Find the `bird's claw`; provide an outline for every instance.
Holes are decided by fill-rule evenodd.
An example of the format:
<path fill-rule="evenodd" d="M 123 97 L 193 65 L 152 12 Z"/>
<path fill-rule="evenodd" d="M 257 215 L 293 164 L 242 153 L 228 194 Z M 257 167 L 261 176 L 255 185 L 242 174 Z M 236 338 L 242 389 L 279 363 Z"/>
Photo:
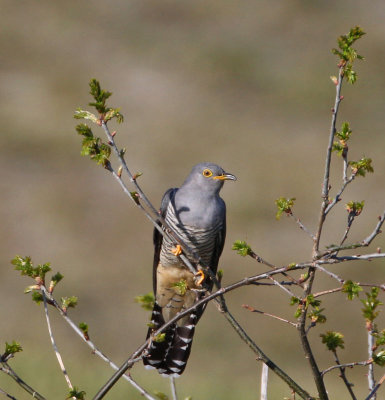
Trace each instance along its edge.
<path fill-rule="evenodd" d="M 195 275 L 196 284 L 197 286 L 201 286 L 203 282 L 205 279 L 205 275 L 202 269 L 199 269 Z"/>
<path fill-rule="evenodd" d="M 182 254 L 182 249 L 180 245 L 179 244 L 177 245 L 172 249 L 171 248 L 171 253 L 175 255 L 176 256 L 178 256 Z"/>

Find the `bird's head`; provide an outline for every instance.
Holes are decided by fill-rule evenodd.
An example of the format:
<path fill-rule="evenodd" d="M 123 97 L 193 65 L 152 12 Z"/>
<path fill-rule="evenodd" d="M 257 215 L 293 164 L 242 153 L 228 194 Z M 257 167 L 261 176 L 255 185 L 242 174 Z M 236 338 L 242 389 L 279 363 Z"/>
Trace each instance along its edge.
<path fill-rule="evenodd" d="M 212 163 L 201 163 L 194 166 L 190 174 L 185 181 L 184 185 L 195 186 L 208 193 L 218 193 L 226 180 L 231 180 L 235 181 L 237 178 L 233 175 L 224 171 L 221 167 L 216 164 Z"/>

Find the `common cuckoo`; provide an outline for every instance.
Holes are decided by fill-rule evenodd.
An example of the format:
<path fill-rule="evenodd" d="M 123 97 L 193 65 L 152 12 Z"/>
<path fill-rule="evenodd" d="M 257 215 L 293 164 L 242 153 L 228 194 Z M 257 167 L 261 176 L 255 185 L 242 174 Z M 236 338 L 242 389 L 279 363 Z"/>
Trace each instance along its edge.
<path fill-rule="evenodd" d="M 173 188 L 167 190 L 162 199 L 160 213 L 168 225 L 189 248 L 199 255 L 202 263 L 210 268 L 212 272 L 216 274 L 219 259 L 224 246 L 226 231 L 226 206 L 219 194 L 225 180 L 236 180 L 235 176 L 226 172 L 216 164 L 210 163 L 200 163 L 194 167 L 185 181 L 179 189 Z M 164 236 L 155 228 L 154 237 L 153 287 L 155 296 L 155 302 L 147 337 L 175 316 L 178 312 L 183 311 L 191 306 L 202 297 L 202 279 L 198 279 L 184 264 L 180 257 L 181 248 L 172 241 L 168 236 Z M 183 373 L 190 353 L 195 327 L 206 307 L 202 306 L 195 309 L 165 330 L 162 339 L 153 338 L 143 361 L 147 368 L 156 368 L 160 374 L 177 376 Z M 205 281 L 207 288 L 212 289 L 212 281 L 207 277 Z M 190 260 L 192 264 L 196 267 L 196 263 Z"/>

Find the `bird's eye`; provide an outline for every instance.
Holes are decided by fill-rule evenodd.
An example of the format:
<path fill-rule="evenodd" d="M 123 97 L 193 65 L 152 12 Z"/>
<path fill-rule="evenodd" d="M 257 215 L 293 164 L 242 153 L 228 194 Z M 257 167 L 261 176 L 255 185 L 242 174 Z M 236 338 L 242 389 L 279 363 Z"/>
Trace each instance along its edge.
<path fill-rule="evenodd" d="M 211 170 L 209 169 L 204 169 L 202 173 L 203 175 L 203 176 L 207 177 L 207 178 L 212 176 L 213 174 Z"/>

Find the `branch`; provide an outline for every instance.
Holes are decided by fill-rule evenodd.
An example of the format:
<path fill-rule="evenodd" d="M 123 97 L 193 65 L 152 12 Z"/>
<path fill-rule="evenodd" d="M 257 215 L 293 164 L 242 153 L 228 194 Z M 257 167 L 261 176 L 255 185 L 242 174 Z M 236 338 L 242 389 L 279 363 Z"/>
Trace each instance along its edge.
<path fill-rule="evenodd" d="M 45 286 L 41 285 L 41 290 L 43 294 L 51 305 L 56 308 L 64 319 L 70 326 L 92 350 L 92 353 L 98 356 L 104 361 L 109 364 L 112 369 L 118 370 L 118 366 L 115 364 L 105 355 L 96 347 L 89 337 L 85 338 L 83 331 L 70 319 L 66 313 L 53 297 L 51 293 L 47 290 Z M 130 375 L 123 375 L 123 378 L 126 380 L 141 393 L 141 395 L 150 400 L 157 400 L 151 396 L 148 392 L 139 385 L 133 379 Z M 141 358 L 137 360 L 134 361 L 139 361 Z"/>
<path fill-rule="evenodd" d="M 334 138 L 336 130 L 336 123 L 338 111 L 341 100 L 341 90 L 344 74 L 344 69 L 342 65 L 338 67 L 339 69 L 338 77 L 336 87 L 336 92 L 334 108 L 332 110 L 332 117 L 328 144 L 325 165 L 324 177 L 323 181 L 322 190 L 322 202 L 319 219 L 318 227 L 314 242 L 313 251 L 314 256 L 318 253 L 320 241 L 322 230 L 326 215 L 326 210 L 329 203 L 329 193 L 330 189 L 329 184 L 330 171 L 331 157 L 333 145 Z"/>
<path fill-rule="evenodd" d="M 212 300 L 240 287 L 251 284 L 256 281 L 266 279 L 271 276 L 288 271 L 286 266 L 281 268 L 277 268 L 271 271 L 251 277 L 245 278 L 226 287 L 224 287 L 198 301 L 189 308 L 178 314 L 153 333 L 153 336 L 157 336 L 170 326 L 180 319 L 189 314 L 194 310 L 202 305 L 207 303 Z M 314 399 L 308 393 L 295 383 L 292 379 L 270 360 L 252 340 L 229 312 L 225 304 L 221 304 L 221 311 L 242 339 L 258 356 L 266 364 L 292 388 L 297 393 L 304 399 Z M 103 386 L 96 395 L 93 400 L 101 400 L 127 370 L 132 367 L 135 362 L 139 359 L 150 343 L 150 338 L 140 346 L 121 366 Z M 297 264 L 289 269 L 291 270 L 307 268 L 308 264 Z"/>
<path fill-rule="evenodd" d="M 322 375 L 324 375 L 331 371 L 335 369 L 344 368 L 352 368 L 355 366 L 366 366 L 374 361 L 370 360 L 372 359 L 368 360 L 367 360 L 359 362 L 355 362 L 343 364 L 334 365 L 322 371 Z"/>
<path fill-rule="evenodd" d="M 385 374 L 384 374 L 379 381 L 372 390 L 369 394 L 365 399 L 366 400 L 371 400 L 379 388 L 384 382 L 385 380 Z"/>
<path fill-rule="evenodd" d="M 4 395 L 8 398 L 13 400 L 17 400 L 17 399 L 6 392 L 0 388 L 0 393 Z"/>
<path fill-rule="evenodd" d="M 7 374 L 8 375 L 17 382 L 18 385 L 22 387 L 25 391 L 32 395 L 32 397 L 37 399 L 40 400 L 46 400 L 43 396 L 36 391 L 18 376 L 14 371 L 9 365 L 7 362 L 2 361 L 1 364 L 0 370 Z"/>
<path fill-rule="evenodd" d="M 54 339 L 52 330 L 48 313 L 47 300 L 44 291 L 42 291 L 43 298 L 44 302 L 44 307 L 47 324 L 49 334 L 52 345 L 56 356 L 60 367 L 69 388 L 71 391 L 73 388 L 73 386 L 68 375 L 61 356 Z"/>
<path fill-rule="evenodd" d="M 291 325 L 292 326 L 297 328 L 297 324 L 285 319 L 280 317 L 273 314 L 267 313 L 256 309 L 248 305 L 244 304 L 243 303 L 242 307 L 252 312 L 258 313 L 263 315 L 268 316 L 273 318 Z"/>
<path fill-rule="evenodd" d="M 313 241 L 315 240 L 315 235 L 305 226 L 303 224 L 299 218 L 294 215 L 292 211 L 291 211 L 287 214 L 293 218 L 300 228 L 302 230 L 308 234 Z"/>

